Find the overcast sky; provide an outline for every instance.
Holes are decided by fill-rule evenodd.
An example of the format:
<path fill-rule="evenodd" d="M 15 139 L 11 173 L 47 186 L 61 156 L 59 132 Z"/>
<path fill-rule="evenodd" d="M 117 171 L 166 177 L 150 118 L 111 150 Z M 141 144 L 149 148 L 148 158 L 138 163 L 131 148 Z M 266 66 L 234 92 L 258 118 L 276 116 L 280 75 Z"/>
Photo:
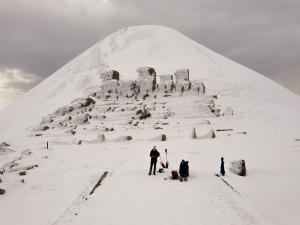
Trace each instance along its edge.
<path fill-rule="evenodd" d="M 22 94 L 44 79 L 86 49 L 111 33 L 123 27 L 136 25 L 153 24 L 165 25 L 176 29 L 189 37 L 211 49 L 227 57 L 261 73 L 277 81 L 300 95 L 300 0 L 152 0 L 0 0 L 0 108 L 4 107 L 18 96 Z"/>

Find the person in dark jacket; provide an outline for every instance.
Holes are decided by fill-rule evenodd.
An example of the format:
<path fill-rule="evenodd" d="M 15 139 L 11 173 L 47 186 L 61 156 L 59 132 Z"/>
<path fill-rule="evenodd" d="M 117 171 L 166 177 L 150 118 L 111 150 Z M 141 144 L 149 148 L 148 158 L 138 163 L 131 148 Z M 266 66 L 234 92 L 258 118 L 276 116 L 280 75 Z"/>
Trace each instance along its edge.
<path fill-rule="evenodd" d="M 157 151 L 156 146 L 154 146 L 151 151 L 150 154 L 151 159 L 150 166 L 149 175 L 151 175 L 152 171 L 152 167 L 153 169 L 153 174 L 156 175 L 156 169 L 157 159 L 160 155 L 161 154 Z M 153 167 L 154 165 L 154 169 Z"/>
<path fill-rule="evenodd" d="M 179 171 L 180 177 L 180 181 L 184 180 L 187 181 L 187 177 L 189 176 L 189 168 L 188 161 L 182 160 L 180 164 Z"/>
<path fill-rule="evenodd" d="M 221 160 L 220 173 L 223 177 L 225 174 L 224 162 L 224 158 L 222 157 L 221 156 Z"/>

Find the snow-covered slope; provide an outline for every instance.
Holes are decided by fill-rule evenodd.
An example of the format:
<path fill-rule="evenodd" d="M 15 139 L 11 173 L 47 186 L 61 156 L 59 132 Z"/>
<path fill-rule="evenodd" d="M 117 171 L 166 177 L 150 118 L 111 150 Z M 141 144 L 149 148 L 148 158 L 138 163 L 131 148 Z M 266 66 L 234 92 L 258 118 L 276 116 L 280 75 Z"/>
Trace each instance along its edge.
<path fill-rule="evenodd" d="M 237 98 L 242 102 L 251 102 L 255 104 L 274 103 L 290 107 L 294 104 L 299 104 L 298 97 L 276 83 L 267 78 L 229 60 L 200 45 L 176 31 L 169 28 L 158 26 L 141 26 L 137 27 L 128 27 L 114 33 L 81 54 L 34 88 L 1 113 L 0 120 L 0 136 L 9 137 L 23 133 L 25 129 L 35 123 L 43 116 L 68 103 L 74 99 L 95 91 L 100 86 L 99 73 L 109 69 L 117 69 L 121 74 L 121 79 L 132 79 L 137 77 L 136 68 L 143 66 L 153 66 L 159 74 L 173 74 L 176 69 L 189 68 L 191 79 L 200 79 L 206 82 L 210 88 L 229 97 Z"/>
<path fill-rule="evenodd" d="M 298 225 L 298 204 L 300 200 L 300 140 L 300 98 L 271 80 L 210 50 L 172 29 L 159 26 L 126 27 L 109 36 L 81 54 L 19 99 L 8 108 L 0 112 L 0 140 L 11 144 L 0 148 L 0 167 L 5 169 L 0 187 L 6 190 L 5 196 L 0 195 L 0 218 L 6 225 L 13 224 L 100 224 L 152 224 L 157 220 L 161 224 L 289 224 Z M 190 68 L 190 80 L 204 82 L 207 92 L 204 96 L 193 92 L 173 93 L 169 96 L 159 93 L 146 99 L 98 99 L 93 106 L 84 107 L 59 115 L 55 111 L 63 106 L 69 106 L 74 99 L 85 97 L 99 91 L 101 86 L 100 73 L 112 69 L 119 71 L 122 80 L 137 79 L 136 69 L 142 66 L 153 66 L 158 74 L 173 74 L 176 69 Z M 149 152 L 153 145 L 157 145 L 164 159 L 164 149 L 168 147 L 170 168 L 157 176 L 148 177 Z M 166 179 L 172 169 L 177 169 L 182 158 L 190 161 L 190 178 L 186 184 Z M 245 159 L 248 173 L 246 177 L 239 177 L 228 171 L 230 162 L 241 158 Z M 238 193 L 234 191 L 213 173 L 218 173 L 220 156 L 225 156 L 226 174 L 225 179 Z M 63 121 L 61 127 L 54 126 L 44 131 L 36 130 L 43 118 Z M 75 115 L 89 113 L 92 118 L 86 123 L 71 128 Z M 214 139 L 190 139 L 193 127 L 202 138 L 212 128 L 218 136 Z M 151 117 L 144 120 L 137 120 L 136 110 L 145 105 L 151 112 Z M 102 185 L 90 196 L 89 192 L 104 171 L 109 172 Z M 224 116 L 217 116 L 209 110 L 212 105 L 221 110 Z M 166 134 L 167 139 L 164 143 L 160 141 L 161 134 Z M 131 135 L 134 140 L 126 141 L 126 135 Z M 99 134 L 105 134 L 105 141 L 99 139 Z M 27 172 L 26 176 L 17 175 L 22 170 Z M 50 145 L 50 150 L 44 149 L 47 141 Z M 215 131 L 218 129 L 233 129 L 228 131 Z M 77 130 L 72 136 L 71 129 Z"/>

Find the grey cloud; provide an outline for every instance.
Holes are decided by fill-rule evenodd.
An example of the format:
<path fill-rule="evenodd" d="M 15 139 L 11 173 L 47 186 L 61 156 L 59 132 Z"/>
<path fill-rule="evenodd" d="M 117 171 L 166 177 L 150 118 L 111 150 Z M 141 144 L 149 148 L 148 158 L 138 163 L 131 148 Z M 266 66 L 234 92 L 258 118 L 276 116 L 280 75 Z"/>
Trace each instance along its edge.
<path fill-rule="evenodd" d="M 40 82 L 38 82 L 34 81 L 29 83 L 19 82 L 10 82 L 5 85 L 4 88 L 8 89 L 11 88 L 19 91 L 24 93 L 25 92 L 34 86 Z"/>
<path fill-rule="evenodd" d="M 8 90 L 20 92 L 21 93 L 26 91 L 34 85 L 38 84 L 42 79 L 39 77 L 33 74 L 24 73 L 22 70 L 14 69 L 7 69 L 3 70 L 0 70 L 0 89 L 4 90 Z"/>

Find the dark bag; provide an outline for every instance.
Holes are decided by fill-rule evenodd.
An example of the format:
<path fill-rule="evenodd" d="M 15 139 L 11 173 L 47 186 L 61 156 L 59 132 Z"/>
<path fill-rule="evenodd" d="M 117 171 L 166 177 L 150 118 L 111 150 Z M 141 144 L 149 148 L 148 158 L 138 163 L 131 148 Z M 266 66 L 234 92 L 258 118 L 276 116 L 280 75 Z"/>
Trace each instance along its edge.
<path fill-rule="evenodd" d="M 171 179 L 178 179 L 179 177 L 177 170 L 173 170 L 172 172 L 171 170 L 171 176 L 172 174 Z"/>
<path fill-rule="evenodd" d="M 160 162 L 160 163 L 163 168 L 167 168 L 163 161 Z"/>

